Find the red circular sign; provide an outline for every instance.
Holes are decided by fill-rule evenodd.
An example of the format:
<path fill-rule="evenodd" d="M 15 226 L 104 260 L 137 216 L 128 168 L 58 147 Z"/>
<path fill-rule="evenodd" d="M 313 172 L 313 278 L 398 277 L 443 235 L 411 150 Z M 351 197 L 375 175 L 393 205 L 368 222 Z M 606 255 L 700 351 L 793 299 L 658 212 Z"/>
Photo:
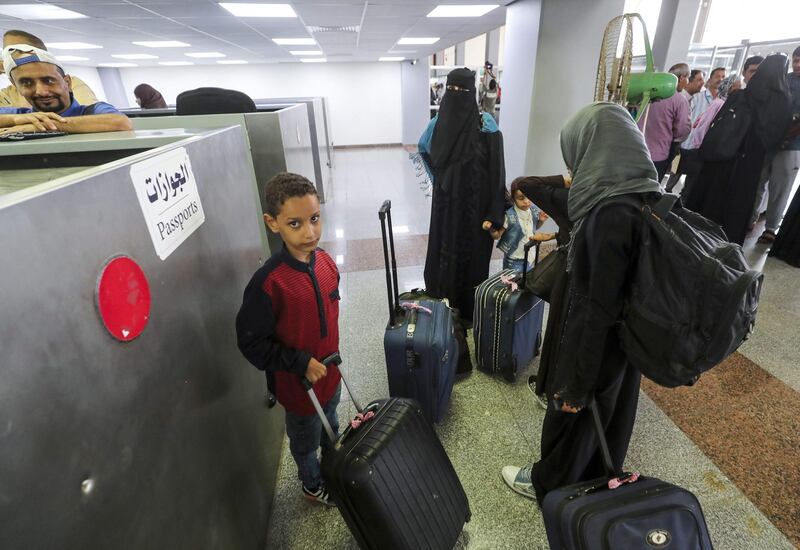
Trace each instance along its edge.
<path fill-rule="evenodd" d="M 113 259 L 106 264 L 101 273 L 97 290 L 97 299 L 99 312 L 105 326 L 114 338 L 123 341 L 131 341 L 140 335 L 144 329 L 149 318 L 151 300 L 149 284 L 143 271 L 135 261 L 128 257 L 121 256 Z"/>

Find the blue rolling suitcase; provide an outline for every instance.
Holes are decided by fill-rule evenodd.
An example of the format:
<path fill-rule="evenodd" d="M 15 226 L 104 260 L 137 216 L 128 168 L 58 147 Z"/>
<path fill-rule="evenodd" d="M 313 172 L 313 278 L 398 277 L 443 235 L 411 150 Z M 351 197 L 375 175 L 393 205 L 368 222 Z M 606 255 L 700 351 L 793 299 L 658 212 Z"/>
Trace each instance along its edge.
<path fill-rule="evenodd" d="M 507 381 L 514 382 L 519 371 L 525 367 L 538 353 L 540 347 L 544 308 L 544 302 L 539 298 L 525 289 L 525 271 L 521 274 L 509 269 L 495 274 L 478 286 L 476 292 L 473 320 L 473 336 L 475 344 L 477 367 L 485 372 L 501 374 Z M 527 256 L 531 247 L 536 246 L 536 262 L 539 249 L 534 242 L 528 242 L 525 247 L 526 255 L 525 262 L 527 266 Z"/>
<path fill-rule="evenodd" d="M 426 418 L 432 422 L 440 422 L 446 414 L 455 377 L 458 360 L 458 350 L 451 310 L 446 302 L 441 300 L 416 300 L 400 302 L 398 292 L 397 270 L 391 220 L 391 202 L 386 200 L 379 211 L 382 232 L 389 308 L 389 320 L 384 337 L 384 343 L 390 396 L 415 399 L 421 406 Z"/>
<path fill-rule="evenodd" d="M 701 507 L 696 497 L 690 491 L 655 478 L 634 474 L 617 472 L 605 477 L 560 488 L 547 493 L 541 506 L 550 550 L 600 550 L 615 549 L 638 550 L 713 550 L 712 544 Z M 601 454 L 608 472 L 614 472 L 597 407 L 590 405 L 599 439 Z"/>

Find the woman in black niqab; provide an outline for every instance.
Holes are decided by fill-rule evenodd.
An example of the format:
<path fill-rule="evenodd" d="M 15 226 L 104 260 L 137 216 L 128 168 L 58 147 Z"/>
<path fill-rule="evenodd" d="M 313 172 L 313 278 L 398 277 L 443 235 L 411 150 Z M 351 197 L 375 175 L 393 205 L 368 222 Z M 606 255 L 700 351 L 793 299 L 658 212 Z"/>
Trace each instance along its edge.
<path fill-rule="evenodd" d="M 431 175 L 433 191 L 428 245 L 424 274 L 427 293 L 437 297 L 447 298 L 452 306 L 458 309 L 462 318 L 469 324 L 472 320 L 475 287 L 488 277 L 493 241 L 490 234 L 481 227 L 488 220 L 496 229 L 503 226 L 506 194 L 502 137 L 491 115 L 479 113 L 475 93 L 475 75 L 470 69 L 455 69 L 448 75 L 446 92 L 440 105 L 439 114 L 431 122 L 420 142 L 420 150 Z"/>

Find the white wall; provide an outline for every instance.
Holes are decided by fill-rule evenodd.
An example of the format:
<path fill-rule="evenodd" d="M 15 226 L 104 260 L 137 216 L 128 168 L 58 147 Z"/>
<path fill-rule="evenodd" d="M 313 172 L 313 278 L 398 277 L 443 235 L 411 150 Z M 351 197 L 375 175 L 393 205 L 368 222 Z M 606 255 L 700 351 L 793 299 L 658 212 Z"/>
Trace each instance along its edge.
<path fill-rule="evenodd" d="M 402 143 L 407 144 L 417 144 L 421 135 L 430 121 L 429 88 L 429 79 L 430 71 L 428 58 L 418 60 L 413 66 L 409 61 L 401 63 L 402 89 Z"/>
<path fill-rule="evenodd" d="M 474 66 L 483 66 L 486 60 L 486 33 L 465 41 L 465 65 L 469 67 Z"/>
<path fill-rule="evenodd" d="M 328 98 L 330 110 L 331 139 L 334 145 L 350 145 L 398 143 L 402 142 L 401 71 L 399 62 L 375 63 L 299 63 L 228 66 L 146 67 L 119 69 L 129 100 L 129 106 L 136 106 L 132 90 L 140 83 L 148 83 L 160 91 L 168 103 L 174 104 L 176 96 L 182 91 L 205 86 L 213 86 L 240 90 L 255 99 L 262 98 L 296 96 L 324 96 Z M 422 91 L 427 94 L 427 83 Z"/>

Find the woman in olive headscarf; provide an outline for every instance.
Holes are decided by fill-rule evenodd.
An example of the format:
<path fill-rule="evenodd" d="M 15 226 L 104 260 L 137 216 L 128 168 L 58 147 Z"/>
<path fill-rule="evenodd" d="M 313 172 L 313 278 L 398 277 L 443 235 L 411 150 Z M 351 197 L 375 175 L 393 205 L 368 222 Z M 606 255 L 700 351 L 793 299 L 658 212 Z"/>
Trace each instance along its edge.
<path fill-rule="evenodd" d="M 450 304 L 458 309 L 462 318 L 468 323 L 472 321 L 475 287 L 487 278 L 494 240 L 483 227 L 487 223 L 498 229 L 503 226 L 505 207 L 505 174 L 502 136 L 494 119 L 487 113 L 480 115 L 477 104 L 474 72 L 465 68 L 452 71 L 447 78 L 446 92 L 441 102 L 438 115 L 430 122 L 419 143 L 419 150 L 431 177 L 433 193 L 428 244 L 424 274 L 427 293 L 437 297 L 449 299 Z"/>
<path fill-rule="evenodd" d="M 594 398 L 603 421 L 614 467 L 622 467 L 635 419 L 640 379 L 640 373 L 628 364 L 614 327 L 621 318 L 625 296 L 633 276 L 634 262 L 643 220 L 640 210 L 620 201 L 620 197 L 632 195 L 643 202 L 661 194 L 656 172 L 642 135 L 625 109 L 612 103 L 596 103 L 582 109 L 567 122 L 561 133 L 562 155 L 573 176 L 567 200 L 570 221 L 574 224 L 568 259 L 569 285 L 566 312 L 556 354 L 557 362 L 548 391 L 552 405 L 546 413 L 542 433 L 540 461 L 522 468 L 508 466 L 503 469 L 503 478 L 513 490 L 541 503 L 546 493 L 555 488 L 604 475 L 604 468 L 598 452 L 599 443 L 586 405 Z"/>
<path fill-rule="evenodd" d="M 720 113 L 732 108 L 745 109 L 752 114 L 752 121 L 743 139 L 737 155 L 730 159 L 721 161 L 705 161 L 695 184 L 691 186 L 685 201 L 686 207 L 720 224 L 731 242 L 742 244 L 750 228 L 763 164 L 779 146 L 791 123 L 792 116 L 790 99 L 786 85 L 787 59 L 785 55 L 770 55 L 763 61 L 745 89 L 730 94 Z M 701 144 L 700 155 L 702 159 L 705 150 Z M 706 136 L 710 136 L 714 129 L 710 128 Z"/>

